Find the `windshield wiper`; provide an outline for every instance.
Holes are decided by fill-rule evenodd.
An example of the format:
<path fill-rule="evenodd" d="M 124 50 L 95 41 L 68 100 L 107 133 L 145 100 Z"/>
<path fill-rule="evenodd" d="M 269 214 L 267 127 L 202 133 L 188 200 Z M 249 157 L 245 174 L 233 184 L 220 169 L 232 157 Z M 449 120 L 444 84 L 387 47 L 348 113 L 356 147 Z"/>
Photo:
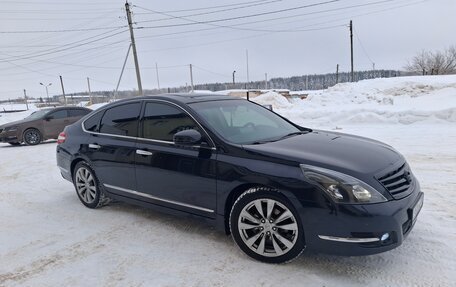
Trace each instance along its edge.
<path fill-rule="evenodd" d="M 278 139 L 279 140 L 280 140 L 296 135 L 301 135 L 304 133 L 300 131 L 298 132 L 293 132 L 283 136 Z"/>
<path fill-rule="evenodd" d="M 254 145 L 263 144 L 265 143 L 279 141 L 288 137 L 290 137 L 296 135 L 300 135 L 304 133 L 300 131 L 298 132 L 293 132 L 278 138 L 268 140 L 256 141 L 252 143 Z"/>

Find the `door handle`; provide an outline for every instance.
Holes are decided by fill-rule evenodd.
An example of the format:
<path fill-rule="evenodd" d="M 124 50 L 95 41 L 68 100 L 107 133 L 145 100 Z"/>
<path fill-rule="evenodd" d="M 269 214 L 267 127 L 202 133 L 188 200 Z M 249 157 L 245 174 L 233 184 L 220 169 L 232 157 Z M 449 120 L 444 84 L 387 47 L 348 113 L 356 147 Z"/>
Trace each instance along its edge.
<path fill-rule="evenodd" d="M 148 151 L 142 150 L 138 150 L 140 149 L 136 150 L 136 154 L 137 154 L 145 156 L 149 156 L 153 155 L 153 153 Z"/>
<path fill-rule="evenodd" d="M 96 144 L 89 144 L 89 148 L 92 149 L 99 149 L 102 147 L 100 145 Z"/>

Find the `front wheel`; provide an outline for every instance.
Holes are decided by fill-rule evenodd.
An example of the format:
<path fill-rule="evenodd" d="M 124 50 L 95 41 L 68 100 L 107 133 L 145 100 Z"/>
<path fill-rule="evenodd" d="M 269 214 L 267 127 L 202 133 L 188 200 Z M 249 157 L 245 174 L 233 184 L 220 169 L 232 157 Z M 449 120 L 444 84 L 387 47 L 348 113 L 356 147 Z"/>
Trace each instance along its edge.
<path fill-rule="evenodd" d="M 92 168 L 85 162 L 81 161 L 82 162 L 77 163 L 74 170 L 73 180 L 77 195 L 80 200 L 86 207 L 91 208 L 98 208 L 108 203 L 110 199 L 106 197 L 104 192 Z"/>
<path fill-rule="evenodd" d="M 24 133 L 23 139 L 26 144 L 29 145 L 36 145 L 40 143 L 42 139 L 41 133 L 36 129 L 34 128 L 33 128 L 26 130 Z"/>
<path fill-rule="evenodd" d="M 297 212 L 291 203 L 283 195 L 265 188 L 252 188 L 243 193 L 236 201 L 232 208 L 230 216 L 230 229 L 235 242 L 249 256 L 260 261 L 271 263 L 284 263 L 292 260 L 301 254 L 305 247 L 304 240 L 304 232 L 299 218 Z"/>

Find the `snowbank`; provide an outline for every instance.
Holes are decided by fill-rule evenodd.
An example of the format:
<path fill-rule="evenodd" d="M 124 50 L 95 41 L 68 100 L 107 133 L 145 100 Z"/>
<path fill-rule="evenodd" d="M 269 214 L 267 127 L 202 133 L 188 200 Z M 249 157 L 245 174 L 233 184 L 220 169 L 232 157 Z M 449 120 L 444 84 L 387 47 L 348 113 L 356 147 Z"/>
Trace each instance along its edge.
<path fill-rule="evenodd" d="M 296 98 L 288 100 L 279 94 L 270 92 L 252 100 L 261 104 L 272 104 L 275 111 L 304 125 L 317 125 L 330 126 L 336 124 L 359 123 L 394 123 L 409 124 L 417 122 L 425 122 L 429 123 L 440 122 L 456 122 L 456 75 L 448 76 L 424 76 L 366 80 L 355 83 L 341 83 L 325 90 L 315 91 L 308 91 L 308 98 L 303 100 Z"/>

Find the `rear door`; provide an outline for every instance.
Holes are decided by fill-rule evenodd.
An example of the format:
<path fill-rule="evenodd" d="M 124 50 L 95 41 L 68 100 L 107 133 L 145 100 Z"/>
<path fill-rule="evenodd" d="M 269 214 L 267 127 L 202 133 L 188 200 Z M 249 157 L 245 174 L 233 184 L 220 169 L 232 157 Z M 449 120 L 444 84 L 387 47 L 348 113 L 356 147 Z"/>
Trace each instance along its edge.
<path fill-rule="evenodd" d="M 84 147 L 85 153 L 88 157 L 99 179 L 109 192 L 121 195 L 125 195 L 127 191 L 136 189 L 134 162 L 136 151 L 136 138 L 138 134 L 139 117 L 141 108 L 141 101 L 136 101 L 117 105 L 106 110 L 102 115 L 96 114 L 84 122 L 84 129 L 90 134 L 89 138 Z"/>
<path fill-rule="evenodd" d="M 44 118 L 43 123 L 44 135 L 46 139 L 53 138 L 57 138 L 60 132 L 63 131 L 64 127 L 68 125 L 70 123 L 68 117 L 68 112 L 66 109 L 62 109 L 50 113 Z"/>
<path fill-rule="evenodd" d="M 136 158 L 136 175 L 138 192 L 134 195 L 156 204 L 208 217 L 214 217 L 216 204 L 216 158 L 215 149 L 202 129 L 188 113 L 178 106 L 166 102 L 146 101 L 144 105 L 144 113 L 141 123 L 141 129 Z M 197 129 L 209 144 L 204 147 L 188 147 L 176 146 L 173 142 L 173 134 L 186 129 Z"/>

